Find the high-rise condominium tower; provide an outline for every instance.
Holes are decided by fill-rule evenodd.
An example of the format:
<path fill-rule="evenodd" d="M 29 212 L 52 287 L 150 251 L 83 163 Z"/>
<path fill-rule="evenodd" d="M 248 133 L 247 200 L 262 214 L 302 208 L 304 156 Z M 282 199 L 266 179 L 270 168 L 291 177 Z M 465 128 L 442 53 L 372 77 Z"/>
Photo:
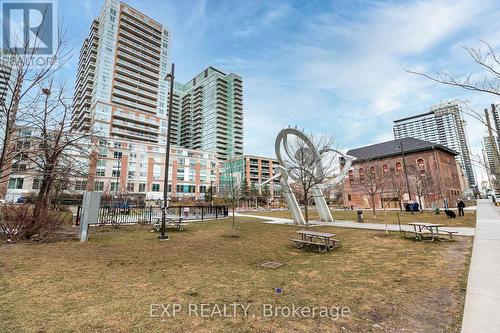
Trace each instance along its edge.
<path fill-rule="evenodd" d="M 12 66 L 6 63 L 7 64 L 0 64 L 0 149 L 2 148 L 5 135 L 5 123 L 7 119 L 5 117 L 9 110 L 13 109 L 11 103 L 12 101 L 12 93 L 11 89 L 14 88 L 17 76 L 16 66 Z"/>
<path fill-rule="evenodd" d="M 462 168 L 470 187 L 476 184 L 465 127 L 465 122 L 461 115 L 461 107 L 459 101 L 450 101 L 432 107 L 429 112 L 416 115 L 394 121 L 394 135 L 395 139 L 399 139 L 411 137 L 436 143 L 452 149 L 459 153 L 456 158 Z"/>
<path fill-rule="evenodd" d="M 73 108 L 73 126 L 80 130 L 92 130 L 105 137 L 149 143 L 165 143 L 168 84 L 165 79 L 168 69 L 169 32 L 164 26 L 123 3 L 113 0 L 106 0 L 99 17 L 92 23 L 89 35 L 85 41 L 80 54 Z"/>
<path fill-rule="evenodd" d="M 209 67 L 185 84 L 176 82 L 174 86 L 173 115 L 172 125 L 176 127 L 172 132 L 174 142 L 191 149 L 199 149 L 215 153 L 219 159 L 224 161 L 243 154 L 243 106 L 242 81 L 241 77 L 233 73 L 227 74 L 213 67 Z"/>

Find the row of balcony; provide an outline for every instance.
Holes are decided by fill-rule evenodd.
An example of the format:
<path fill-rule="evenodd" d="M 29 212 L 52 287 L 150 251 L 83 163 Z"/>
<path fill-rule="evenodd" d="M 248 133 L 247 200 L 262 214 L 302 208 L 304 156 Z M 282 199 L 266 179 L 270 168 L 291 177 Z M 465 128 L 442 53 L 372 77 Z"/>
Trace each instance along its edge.
<path fill-rule="evenodd" d="M 143 89 L 136 86 L 130 85 L 133 83 L 120 80 L 115 80 L 114 88 L 118 89 L 123 90 L 129 93 L 135 93 L 142 96 L 139 97 L 141 97 L 148 98 L 154 100 L 156 105 L 157 95 L 158 94 L 155 94 Z"/>
<path fill-rule="evenodd" d="M 149 69 L 132 63 L 123 59 L 119 58 L 115 62 L 120 65 L 125 67 L 126 69 L 139 71 L 141 75 L 148 76 L 157 81 L 159 80 L 159 72 L 155 72 Z"/>
<path fill-rule="evenodd" d="M 134 48 L 126 46 L 123 44 L 118 43 L 118 50 L 123 51 L 123 52 L 135 57 L 139 57 L 143 60 L 150 63 L 155 67 L 159 67 L 159 59 L 157 58 L 152 57 Z"/>
<path fill-rule="evenodd" d="M 137 28 L 126 19 L 122 19 L 120 27 L 123 29 L 127 30 L 129 32 L 134 34 L 138 37 L 148 41 L 150 43 L 159 47 L 161 46 L 161 34 L 152 34 L 141 30 L 141 29 Z"/>
<path fill-rule="evenodd" d="M 122 120 L 118 119 L 114 119 L 112 125 L 114 125 L 126 127 L 150 133 L 157 134 L 158 132 L 158 128 L 156 128 L 132 122 Z"/>
<path fill-rule="evenodd" d="M 158 136 L 156 135 L 147 134 L 120 128 L 112 126 L 111 130 L 111 134 L 117 134 L 122 136 L 126 136 L 132 138 L 140 140 L 154 142 L 158 142 Z"/>
<path fill-rule="evenodd" d="M 149 41 L 134 35 L 133 34 L 128 32 L 123 29 L 119 29 L 119 36 L 122 36 L 129 39 L 131 44 L 133 41 L 135 44 L 139 44 L 142 47 L 149 48 L 151 51 L 159 54 L 160 52 L 160 47 L 149 42 Z"/>
<path fill-rule="evenodd" d="M 148 98 L 141 97 L 137 95 L 126 92 L 120 89 L 119 89 L 116 85 L 112 95 L 116 95 L 119 97 L 126 97 L 131 98 L 132 101 L 138 101 L 143 103 L 141 104 L 144 104 L 149 107 L 156 107 L 156 100 L 155 100 Z"/>
<path fill-rule="evenodd" d="M 156 108 L 154 108 L 148 107 L 142 104 L 125 99 L 116 96 L 112 96 L 112 101 L 125 107 L 132 108 L 146 112 L 156 114 Z"/>
<path fill-rule="evenodd" d="M 130 13 L 123 11 L 122 14 L 121 18 L 127 21 L 128 23 L 133 25 L 144 30 L 145 32 L 161 36 L 162 32 L 160 29 L 158 29 L 152 25 L 148 24 L 146 24 L 136 17 Z"/>

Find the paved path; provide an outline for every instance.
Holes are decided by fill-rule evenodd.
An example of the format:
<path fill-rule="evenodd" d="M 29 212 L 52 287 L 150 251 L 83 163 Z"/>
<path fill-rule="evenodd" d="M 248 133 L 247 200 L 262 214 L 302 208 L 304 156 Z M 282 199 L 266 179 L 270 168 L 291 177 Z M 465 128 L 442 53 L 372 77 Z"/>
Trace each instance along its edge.
<path fill-rule="evenodd" d="M 469 272 L 462 328 L 462 333 L 487 333 L 500 332 L 500 207 L 495 207 L 490 200 L 483 199 L 478 201 L 477 221 L 470 268 Z"/>
<path fill-rule="evenodd" d="M 311 221 L 309 225 L 322 225 L 339 227 L 352 228 L 362 229 L 377 230 L 384 230 L 395 231 L 399 231 L 399 226 L 396 224 L 390 224 L 364 223 L 359 223 L 351 221 L 319 222 L 321 221 Z M 282 224 L 293 225 L 293 220 L 284 218 L 278 218 L 266 216 L 249 215 L 241 214 L 237 214 L 238 216 L 247 217 L 252 217 L 262 219 L 267 221 L 263 223 L 278 224 Z M 475 228 L 463 227 L 446 227 L 445 229 L 449 231 L 456 231 L 461 236 L 474 236 Z M 403 231 L 413 231 L 413 226 L 402 224 L 401 226 Z"/>

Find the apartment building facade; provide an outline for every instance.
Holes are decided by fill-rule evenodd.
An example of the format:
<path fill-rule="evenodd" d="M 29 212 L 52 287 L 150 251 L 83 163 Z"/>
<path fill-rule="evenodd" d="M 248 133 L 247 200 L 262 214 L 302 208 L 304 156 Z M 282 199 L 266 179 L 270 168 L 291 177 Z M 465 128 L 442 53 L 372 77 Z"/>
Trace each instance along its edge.
<path fill-rule="evenodd" d="M 276 171 L 276 168 L 279 164 L 277 160 L 275 159 L 250 155 L 243 155 L 232 159 L 224 163 L 221 168 L 222 179 L 226 175 L 232 175 L 233 178 L 237 179 L 241 182 L 245 179 L 247 186 L 255 188 L 261 195 L 265 188 L 259 185 L 274 176 Z M 278 179 L 276 179 L 267 184 L 272 200 L 278 200 L 282 198 L 281 186 Z"/>
<path fill-rule="evenodd" d="M 425 113 L 419 114 L 394 121 L 394 135 L 395 139 L 409 138 L 410 137 L 428 141 L 445 146 L 459 153 L 456 157 L 466 177 L 470 187 L 474 187 L 476 183 L 470 152 L 468 140 L 466 133 L 466 124 L 461 114 L 461 106 L 459 101 L 449 101 L 432 107 L 430 111 Z"/>
<path fill-rule="evenodd" d="M 242 78 L 234 73 L 227 74 L 213 67 L 208 67 L 187 83 L 183 84 L 178 82 L 174 83 L 172 134 L 175 142 L 186 148 L 199 149 L 216 153 L 218 159 L 225 161 L 243 154 L 243 103 Z"/>
<path fill-rule="evenodd" d="M 59 193 L 82 194 L 86 190 L 100 191 L 107 195 L 134 198 L 157 200 L 163 199 L 163 183 L 165 167 L 165 147 L 157 144 L 145 144 L 133 142 L 111 141 L 101 140 L 98 145 L 96 154 L 90 153 L 93 149 L 90 142 L 83 143 L 89 146 L 88 153 L 80 156 L 76 156 L 71 160 L 79 159 L 78 167 L 80 172 L 73 171 L 69 178 L 59 177 L 62 181 L 58 186 Z M 172 145 L 170 153 L 169 174 L 169 197 L 173 200 L 202 200 L 209 187 L 218 187 L 220 167 L 214 153 L 192 150 Z M 11 201 L 19 197 L 25 197 L 38 192 L 41 182 L 41 175 L 31 158 L 23 158 L 27 151 L 35 149 L 37 132 L 26 129 L 20 130 L 15 142 L 23 153 L 14 159 L 7 189 L 6 198 Z"/>
<path fill-rule="evenodd" d="M 81 130 L 91 130 L 102 137 L 148 143 L 165 143 L 167 123 L 167 104 L 168 83 L 164 80 L 169 70 L 168 65 L 170 34 L 166 27 L 125 4 L 114 0 L 106 0 L 98 18 L 92 22 L 89 34 L 81 49 L 75 88 L 72 119 L 74 128 Z"/>
<path fill-rule="evenodd" d="M 5 125 L 6 120 L 5 116 L 7 112 L 11 106 L 12 97 L 12 93 L 11 89 L 15 86 L 15 84 L 17 77 L 17 70 L 16 66 L 12 66 L 11 64 L 2 62 L 0 65 L 0 110 L 1 108 L 0 117 L 0 149 L 2 149 L 3 143 L 5 136 Z M 14 58 L 11 59 L 14 60 Z"/>

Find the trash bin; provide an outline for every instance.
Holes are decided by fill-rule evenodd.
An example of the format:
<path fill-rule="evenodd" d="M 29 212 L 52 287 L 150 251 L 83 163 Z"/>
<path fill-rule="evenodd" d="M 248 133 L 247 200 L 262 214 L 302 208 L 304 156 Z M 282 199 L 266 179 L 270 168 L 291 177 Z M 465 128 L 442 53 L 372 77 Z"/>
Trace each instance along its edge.
<path fill-rule="evenodd" d="M 438 207 L 436 207 L 435 212 L 436 215 L 439 215 L 440 213 L 440 208 Z"/>
<path fill-rule="evenodd" d="M 357 210 L 357 222 L 362 223 L 363 221 L 363 211 L 361 210 Z"/>

